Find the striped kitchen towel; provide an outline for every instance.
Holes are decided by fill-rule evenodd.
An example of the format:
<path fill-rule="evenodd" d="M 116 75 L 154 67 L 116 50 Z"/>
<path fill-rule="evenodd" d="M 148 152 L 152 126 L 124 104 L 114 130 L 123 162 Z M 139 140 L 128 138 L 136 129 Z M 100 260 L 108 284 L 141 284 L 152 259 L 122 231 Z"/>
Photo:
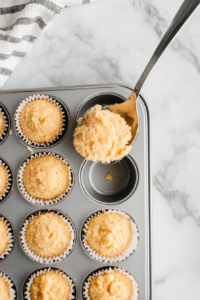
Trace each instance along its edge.
<path fill-rule="evenodd" d="M 98 0 L 28 0 L 0 0 L 0 87 L 2 87 L 13 71 L 16 66 L 20 61 L 30 50 L 34 42 L 42 33 L 46 29 L 57 19 L 63 8 L 79 4 L 83 4 L 96 1 Z"/>

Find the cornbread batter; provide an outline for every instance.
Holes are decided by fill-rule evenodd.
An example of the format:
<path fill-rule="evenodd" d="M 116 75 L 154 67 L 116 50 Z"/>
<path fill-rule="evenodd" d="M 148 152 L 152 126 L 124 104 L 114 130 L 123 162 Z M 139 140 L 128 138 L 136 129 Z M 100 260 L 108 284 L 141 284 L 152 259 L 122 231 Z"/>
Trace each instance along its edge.
<path fill-rule="evenodd" d="M 106 176 L 106 181 L 109 182 L 112 180 L 113 180 L 113 176 L 109 171 Z"/>
<path fill-rule="evenodd" d="M 27 150 L 31 152 L 32 155 L 34 152 L 32 148 L 28 146 L 27 145 Z"/>
<path fill-rule="evenodd" d="M 121 272 L 117 270 L 115 270 L 111 272 L 106 272 L 101 275 L 96 275 L 91 281 L 89 287 L 89 292 L 90 300 L 130 300 L 132 296 L 133 292 L 133 288 L 131 280 L 126 275 Z"/>
<path fill-rule="evenodd" d="M 69 300 L 70 298 L 71 289 L 71 285 L 68 279 L 64 277 L 61 273 L 54 271 L 47 271 L 44 273 L 39 275 L 34 278 L 30 288 L 31 300 Z"/>
<path fill-rule="evenodd" d="M 107 110 L 102 110 L 100 105 L 96 105 L 84 114 L 84 118 L 78 119 L 79 125 L 75 130 L 74 135 L 74 144 L 76 151 L 82 155 L 85 159 L 94 161 L 95 162 L 99 161 L 100 162 L 107 163 L 118 160 L 128 154 L 132 147 L 128 143 L 131 138 L 131 127 L 127 125 L 124 119 L 117 114 L 115 114 Z"/>
<path fill-rule="evenodd" d="M 3 194 L 7 186 L 8 180 L 8 175 L 6 170 L 2 164 L 0 164 L 0 197 Z"/>
<path fill-rule="evenodd" d="M 43 200 L 48 200 L 56 198 L 65 192 L 68 187 L 70 183 L 70 174 L 69 169 L 66 164 L 59 159 L 53 156 L 43 156 L 37 157 L 32 159 L 26 166 L 23 175 L 23 183 L 26 190 L 32 197 Z"/>
<path fill-rule="evenodd" d="M 9 285 L 8 283 L 3 276 L 0 275 L 0 297 L 1 295 L 0 299 L 3 300 L 11 300 L 10 292 L 9 289 Z"/>
<path fill-rule="evenodd" d="M 69 225 L 59 216 L 52 212 L 40 215 L 39 215 L 31 220 L 28 224 L 25 235 L 27 244 L 30 249 L 35 253 L 41 256 L 46 257 L 51 257 L 59 255 L 63 253 L 69 247 L 71 239 L 71 231 Z"/>
<path fill-rule="evenodd" d="M 62 115 L 59 109 L 56 105 L 49 101 L 44 99 L 40 99 L 33 101 L 29 102 L 23 109 L 20 115 L 20 124 L 22 131 L 27 138 L 33 142 L 42 143 L 50 142 L 56 138 L 60 132 L 63 124 Z"/>
<path fill-rule="evenodd" d="M 4 222 L 1 218 L 0 220 L 0 255 L 4 253 L 8 245 L 8 231 L 5 221 Z"/>
<path fill-rule="evenodd" d="M 94 217 L 89 221 L 88 228 L 85 234 L 88 245 L 95 251 L 99 254 L 105 256 L 110 257 L 117 256 L 123 252 L 129 245 L 131 241 L 132 235 L 132 230 L 130 221 L 124 216 L 118 213 L 103 213 Z"/>
<path fill-rule="evenodd" d="M 5 120 L 3 115 L 0 111 L 0 137 L 3 133 L 3 131 L 5 127 Z"/>

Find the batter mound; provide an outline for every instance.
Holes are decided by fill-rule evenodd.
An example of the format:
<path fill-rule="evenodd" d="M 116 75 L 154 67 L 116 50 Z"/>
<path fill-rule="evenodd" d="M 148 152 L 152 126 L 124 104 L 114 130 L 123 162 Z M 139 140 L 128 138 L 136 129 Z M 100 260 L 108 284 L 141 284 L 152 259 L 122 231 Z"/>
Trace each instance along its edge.
<path fill-rule="evenodd" d="M 75 129 L 74 136 L 74 144 L 76 151 L 82 155 L 86 160 L 90 160 L 96 162 L 109 163 L 113 161 L 119 160 L 125 156 L 130 152 L 131 146 L 127 144 L 131 139 L 131 128 L 125 121 L 122 117 L 107 110 L 102 110 L 100 105 L 96 105 L 84 114 L 84 118 L 78 119 L 79 126 Z"/>

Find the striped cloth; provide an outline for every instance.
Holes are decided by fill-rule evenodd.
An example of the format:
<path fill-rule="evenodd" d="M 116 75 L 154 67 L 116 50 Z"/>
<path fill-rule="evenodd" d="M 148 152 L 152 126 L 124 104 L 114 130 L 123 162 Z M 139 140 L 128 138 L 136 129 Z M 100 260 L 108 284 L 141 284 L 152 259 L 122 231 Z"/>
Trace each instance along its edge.
<path fill-rule="evenodd" d="M 16 66 L 20 61 L 30 50 L 34 42 L 42 33 L 46 29 L 57 19 L 63 8 L 79 4 L 84 4 L 98 0 L 29 0 L 0 0 L 0 86 L 1 88 L 11 74 Z"/>

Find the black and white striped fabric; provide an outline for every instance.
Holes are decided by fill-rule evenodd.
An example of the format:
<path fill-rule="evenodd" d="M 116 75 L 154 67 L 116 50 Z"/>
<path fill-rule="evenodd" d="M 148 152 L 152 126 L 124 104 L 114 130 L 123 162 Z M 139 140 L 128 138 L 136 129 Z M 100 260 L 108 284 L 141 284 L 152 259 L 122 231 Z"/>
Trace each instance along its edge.
<path fill-rule="evenodd" d="M 2 86 L 12 73 L 15 67 L 20 61 L 30 50 L 34 42 L 42 33 L 49 26 L 56 20 L 64 7 L 65 7 L 97 1 L 98 0 L 26 0 L 0 0 L 0 88 Z"/>

